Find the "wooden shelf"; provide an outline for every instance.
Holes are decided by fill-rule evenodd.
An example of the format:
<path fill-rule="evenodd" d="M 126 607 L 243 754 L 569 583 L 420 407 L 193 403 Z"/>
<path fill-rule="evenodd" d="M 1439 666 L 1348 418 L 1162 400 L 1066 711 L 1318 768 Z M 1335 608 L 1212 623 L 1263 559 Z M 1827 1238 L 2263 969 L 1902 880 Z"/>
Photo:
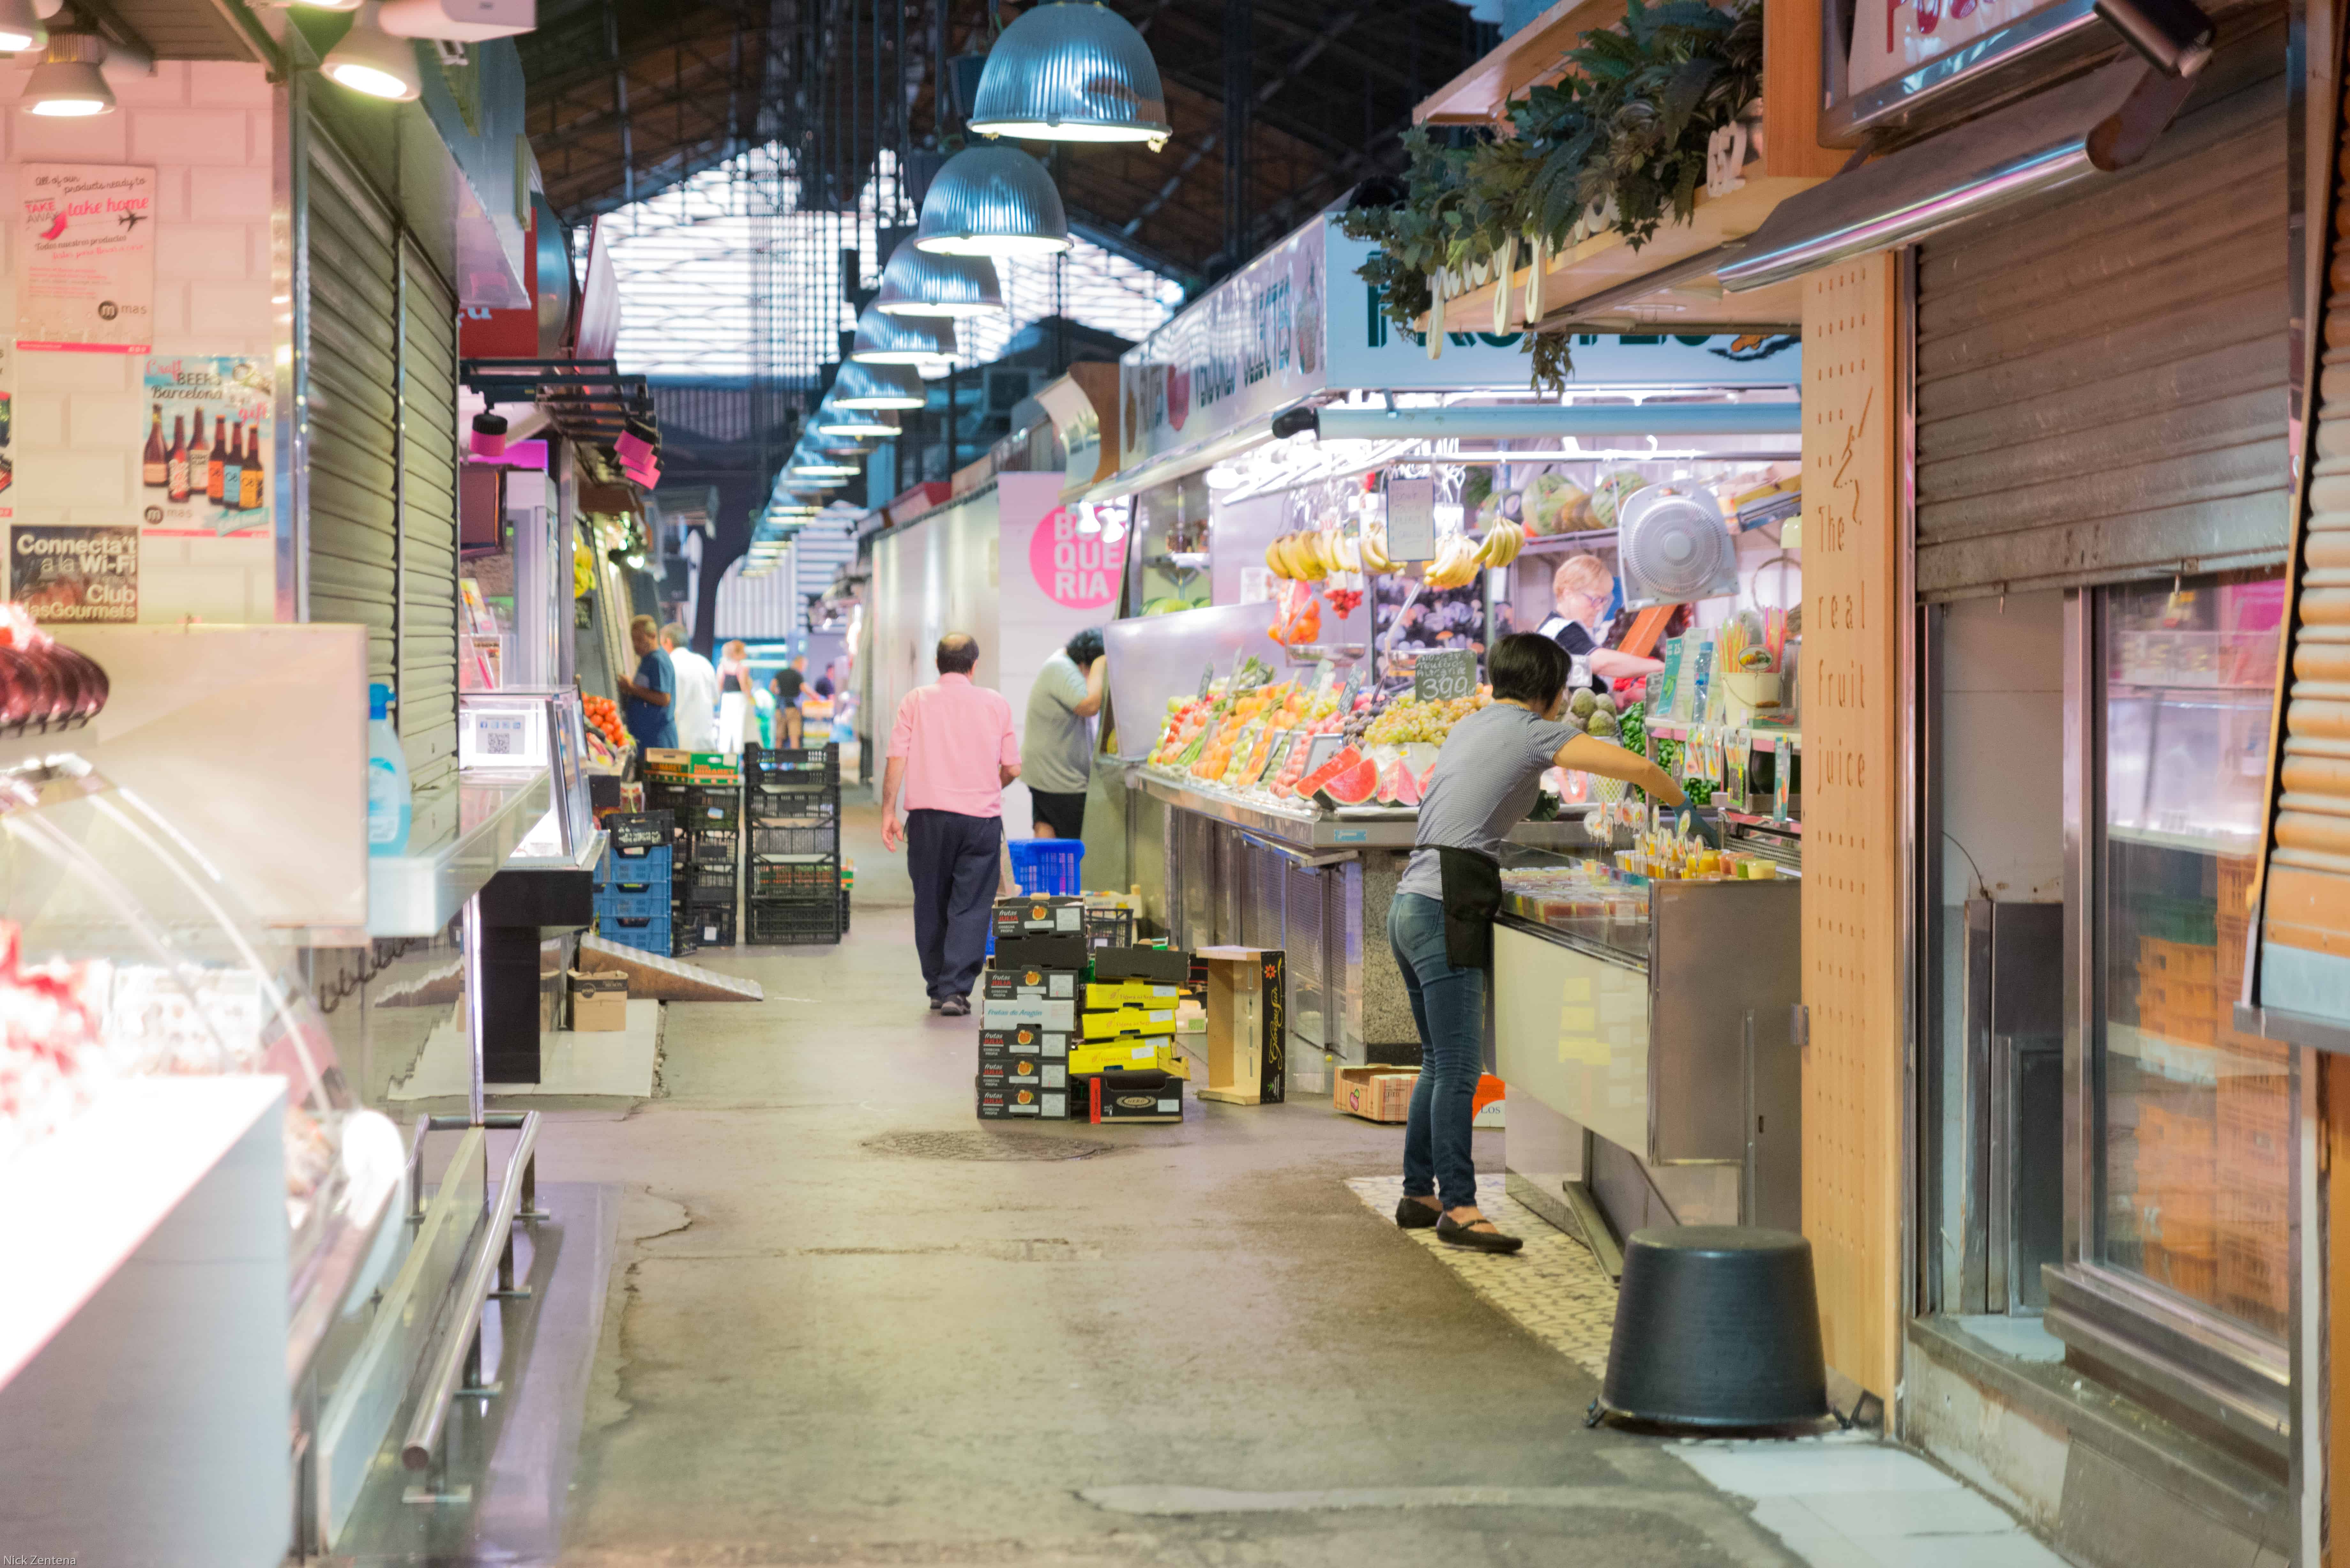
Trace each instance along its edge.
<path fill-rule="evenodd" d="M 1555 81 L 1564 74 L 1562 58 L 1584 33 L 1618 26 L 1627 15 L 1626 0 L 1559 0 L 1415 108 L 1415 122 L 1438 125 L 1488 124 L 1500 118 L 1507 103 L 1531 87 Z"/>

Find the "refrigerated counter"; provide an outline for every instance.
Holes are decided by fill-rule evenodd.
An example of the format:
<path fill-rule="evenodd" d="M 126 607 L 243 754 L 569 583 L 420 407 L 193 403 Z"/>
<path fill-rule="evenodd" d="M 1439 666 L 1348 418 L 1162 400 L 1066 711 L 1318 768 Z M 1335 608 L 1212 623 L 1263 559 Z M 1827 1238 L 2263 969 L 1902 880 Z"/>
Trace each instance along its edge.
<path fill-rule="evenodd" d="M 1511 1193 L 1555 1222 L 1589 1232 L 1604 1255 L 1619 1238 L 1648 1224 L 1747 1223 L 1800 1231 L 1801 1075 L 1791 1011 L 1800 1000 L 1800 881 L 1783 876 L 1769 881 L 1627 881 L 1557 898 L 1513 894 L 1495 933 L 1492 1018 L 1495 1072 L 1508 1085 L 1505 1146 Z M 1504 871 L 1560 867 L 1562 857 L 1522 851 Z"/>
<path fill-rule="evenodd" d="M 1291 1094 L 1304 1096 L 1328 1092 L 1328 1056 L 1344 1064 L 1417 1063 L 1420 1046 L 1404 987 L 1385 937 L 1388 908 L 1418 831 L 1416 813 L 1399 808 L 1343 808 L 1336 814 L 1236 798 L 1223 792 L 1191 788 L 1139 766 L 1127 772 L 1132 873 L 1178 946 L 1241 945 L 1285 950 L 1289 992 Z M 1520 824 L 1513 842 L 1569 850 L 1585 836 L 1580 817 Z"/>

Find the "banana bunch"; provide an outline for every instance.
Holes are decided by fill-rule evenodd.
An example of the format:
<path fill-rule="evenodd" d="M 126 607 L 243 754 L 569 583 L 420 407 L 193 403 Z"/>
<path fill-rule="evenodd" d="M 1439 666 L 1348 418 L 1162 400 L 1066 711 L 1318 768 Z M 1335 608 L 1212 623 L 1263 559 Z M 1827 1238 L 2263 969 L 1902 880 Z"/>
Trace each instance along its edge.
<path fill-rule="evenodd" d="M 1263 555 L 1266 565 L 1275 576 L 1285 580 L 1319 581 L 1335 570 L 1342 569 L 1335 536 L 1317 530 L 1306 530 L 1280 535 L 1268 545 Z"/>
<path fill-rule="evenodd" d="M 1440 542 L 1435 557 L 1424 566 L 1424 582 L 1430 589 L 1451 589 L 1464 587 L 1474 580 L 1481 566 L 1481 545 L 1461 535 L 1451 535 Z"/>
<path fill-rule="evenodd" d="M 1495 517 L 1477 551 L 1479 562 L 1486 567 L 1505 566 L 1516 558 L 1522 550 L 1525 535 L 1522 525 L 1506 518 Z"/>
<path fill-rule="evenodd" d="M 1357 548 L 1363 572 L 1375 575 L 1392 573 L 1397 569 L 1396 564 L 1386 553 L 1386 532 L 1383 523 L 1367 520 L 1361 524 L 1361 535 Z"/>

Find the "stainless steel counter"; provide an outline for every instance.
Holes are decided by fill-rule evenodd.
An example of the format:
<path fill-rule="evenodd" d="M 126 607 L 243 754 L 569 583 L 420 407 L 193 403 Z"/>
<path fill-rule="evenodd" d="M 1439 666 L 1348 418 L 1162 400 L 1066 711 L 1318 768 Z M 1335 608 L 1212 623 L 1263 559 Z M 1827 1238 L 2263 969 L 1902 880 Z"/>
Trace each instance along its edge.
<path fill-rule="evenodd" d="M 1128 789 L 1139 788 L 1170 805 L 1226 822 L 1255 836 L 1297 848 L 1315 850 L 1409 849 L 1417 835 L 1418 813 L 1413 807 L 1341 807 L 1333 815 L 1312 809 L 1288 809 L 1271 802 L 1244 801 L 1221 791 L 1201 790 L 1140 768 L 1128 769 Z M 1511 842 L 1544 847 L 1565 847 L 1584 843 L 1581 818 L 1575 817 L 1546 822 L 1523 822 L 1511 835 Z"/>

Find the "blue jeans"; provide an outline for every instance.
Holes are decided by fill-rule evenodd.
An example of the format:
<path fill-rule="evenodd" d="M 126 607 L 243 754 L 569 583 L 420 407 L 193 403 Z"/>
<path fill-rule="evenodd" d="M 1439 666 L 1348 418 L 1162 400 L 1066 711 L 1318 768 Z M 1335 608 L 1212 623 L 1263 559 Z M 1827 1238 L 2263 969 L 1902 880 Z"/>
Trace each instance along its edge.
<path fill-rule="evenodd" d="M 1404 1190 L 1408 1196 L 1437 1196 L 1447 1210 L 1477 1203 L 1471 1142 L 1474 1095 L 1482 1073 L 1485 976 L 1483 970 L 1454 968 L 1446 955 L 1444 909 L 1437 899 L 1405 893 L 1391 899 L 1388 919 L 1388 938 L 1407 988 L 1423 1049 L 1422 1069 L 1410 1103 L 1404 1144 Z"/>

